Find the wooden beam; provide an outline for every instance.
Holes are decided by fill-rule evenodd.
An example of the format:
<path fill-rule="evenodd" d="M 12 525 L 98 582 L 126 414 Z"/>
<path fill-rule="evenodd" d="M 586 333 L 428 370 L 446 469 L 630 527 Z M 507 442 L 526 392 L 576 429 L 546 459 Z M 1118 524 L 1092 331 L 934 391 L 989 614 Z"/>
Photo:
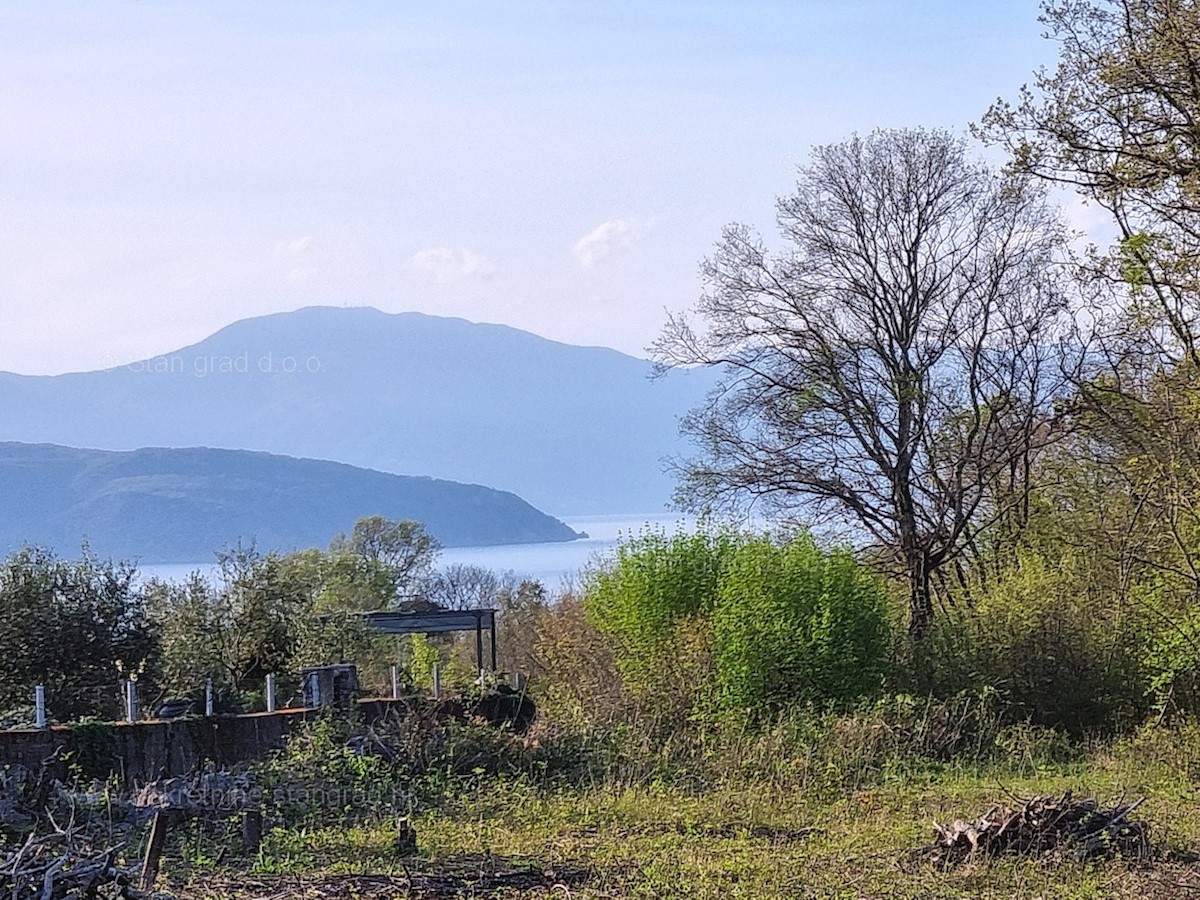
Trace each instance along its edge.
<path fill-rule="evenodd" d="M 152 890 L 158 876 L 160 860 L 169 828 L 178 818 L 179 814 L 177 810 L 163 808 L 155 812 L 152 822 L 139 882 L 139 888 L 144 891 Z"/>
<path fill-rule="evenodd" d="M 495 610 L 448 611 L 421 613 L 403 613 L 386 611 L 365 613 L 364 615 L 371 627 L 377 632 L 387 634 L 412 634 L 416 633 L 431 634 L 455 631 L 467 631 L 485 627 L 490 628 L 494 626 Z"/>

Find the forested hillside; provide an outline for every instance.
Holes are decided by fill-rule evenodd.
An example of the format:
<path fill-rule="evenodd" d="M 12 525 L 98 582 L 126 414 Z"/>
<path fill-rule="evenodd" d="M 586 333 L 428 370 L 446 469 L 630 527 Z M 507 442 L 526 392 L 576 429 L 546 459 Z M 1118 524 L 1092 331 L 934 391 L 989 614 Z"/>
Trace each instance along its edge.
<path fill-rule="evenodd" d="M 39 444 L 0 443 L 0 545 L 7 553 L 29 542 L 72 554 L 86 540 L 96 553 L 151 562 L 197 562 L 211 559 L 214 551 L 237 543 L 254 544 L 264 551 L 325 546 L 330 536 L 350 527 L 358 518 L 373 515 L 421 521 L 442 544 L 453 546 L 572 540 L 577 534 L 513 494 L 484 487 L 427 478 L 397 476 L 326 461 L 203 448 L 108 452 Z"/>

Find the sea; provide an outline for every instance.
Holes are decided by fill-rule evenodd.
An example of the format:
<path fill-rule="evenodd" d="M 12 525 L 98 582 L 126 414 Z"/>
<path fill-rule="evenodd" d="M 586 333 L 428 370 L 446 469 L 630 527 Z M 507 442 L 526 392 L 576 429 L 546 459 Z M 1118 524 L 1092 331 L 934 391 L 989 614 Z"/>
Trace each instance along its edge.
<path fill-rule="evenodd" d="M 439 555 L 437 564 L 441 569 L 454 564 L 478 565 L 500 573 L 511 573 L 517 577 L 540 580 L 552 592 L 577 585 L 582 571 L 589 565 L 611 556 L 620 541 L 648 530 L 659 530 L 671 533 L 677 530 L 688 531 L 695 528 L 696 519 L 677 514 L 660 513 L 656 514 L 563 517 L 563 521 L 575 531 L 586 533 L 586 538 L 563 542 L 444 548 Z M 191 563 L 139 565 L 141 578 L 179 582 L 196 570 L 205 575 L 214 575 L 217 567 L 213 560 Z"/>

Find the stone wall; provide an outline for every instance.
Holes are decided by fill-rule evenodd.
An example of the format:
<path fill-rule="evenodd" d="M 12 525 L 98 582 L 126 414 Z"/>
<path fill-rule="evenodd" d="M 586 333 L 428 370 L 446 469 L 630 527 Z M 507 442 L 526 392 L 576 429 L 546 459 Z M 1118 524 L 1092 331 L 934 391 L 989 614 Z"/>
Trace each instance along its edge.
<path fill-rule="evenodd" d="M 89 723 L 45 728 L 0 730 L 0 765 L 19 765 L 35 771 L 52 758 L 61 778 L 69 775 L 73 766 L 85 777 L 103 779 L 115 774 L 128 783 L 142 783 L 185 775 L 211 763 L 220 769 L 259 758 L 280 747 L 296 725 L 319 714 L 317 709 L 293 708 L 273 712 L 114 723 Z M 533 718 L 534 706 L 527 697 L 487 697 L 468 708 L 454 699 L 372 698 L 357 701 L 363 721 L 374 724 L 387 717 L 407 715 L 415 706 L 428 706 L 427 711 L 440 718 L 464 721 L 475 714 L 497 725 L 506 725 L 523 730 Z M 520 705 L 529 715 L 514 714 L 516 709 L 496 704 L 499 699 Z"/>
<path fill-rule="evenodd" d="M 56 764 L 66 774 L 75 765 L 85 777 L 103 778 L 115 774 L 130 782 L 144 782 L 190 773 L 210 762 L 221 768 L 261 757 L 269 751 L 281 747 L 287 735 L 300 722 L 316 714 L 316 710 L 288 709 L 274 712 L 124 723 L 88 723 L 82 725 L 0 731 L 0 765 L 20 765 L 36 770 L 57 752 Z"/>

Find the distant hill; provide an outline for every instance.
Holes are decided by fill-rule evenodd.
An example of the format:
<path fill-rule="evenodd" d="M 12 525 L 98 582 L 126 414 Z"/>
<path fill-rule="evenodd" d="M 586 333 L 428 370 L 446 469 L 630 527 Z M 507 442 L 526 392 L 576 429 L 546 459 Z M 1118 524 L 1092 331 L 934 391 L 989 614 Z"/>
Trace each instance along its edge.
<path fill-rule="evenodd" d="M 337 532 L 349 532 L 357 518 L 377 514 L 393 519 L 415 518 L 448 547 L 571 540 L 579 536 L 563 523 L 544 514 L 515 495 L 485 487 L 419 477 L 392 475 L 336 463 L 251 452 L 195 448 L 108 452 L 39 444 L 0 443 L 0 551 L 8 552 L 28 542 L 49 546 L 66 556 L 77 552 L 85 538 L 100 555 L 137 559 L 146 563 L 203 561 L 223 546 L 254 541 L 261 550 L 324 547 Z"/>
<path fill-rule="evenodd" d="M 386 314 L 372 308 L 310 308 L 236 322 L 196 345 L 146 361 L 102 371 L 42 377 L 0 373 L 0 439 L 114 449 L 197 445 L 257 450 L 335 460 L 395 473 L 433 476 L 509 489 L 555 515 L 652 512 L 664 508 L 673 481 L 662 472 L 662 457 L 684 450 L 677 433 L 677 419 L 700 400 L 712 381 L 711 372 L 679 372 L 651 382 L 651 363 L 609 349 L 561 344 L 513 328 L 410 313 Z"/>

